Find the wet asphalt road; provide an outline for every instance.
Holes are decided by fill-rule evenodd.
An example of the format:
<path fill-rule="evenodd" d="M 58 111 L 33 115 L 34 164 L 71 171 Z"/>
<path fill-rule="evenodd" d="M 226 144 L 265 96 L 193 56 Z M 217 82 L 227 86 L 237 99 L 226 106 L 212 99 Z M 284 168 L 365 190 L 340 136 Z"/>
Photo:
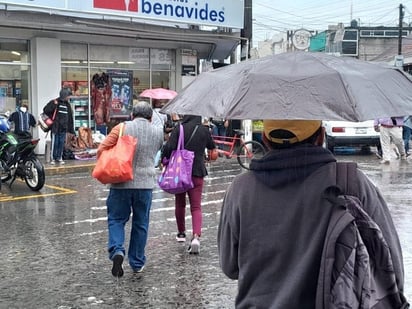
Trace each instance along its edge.
<path fill-rule="evenodd" d="M 0 201 L 0 308 L 195 308 L 232 308 L 236 291 L 236 283 L 226 278 L 219 270 L 216 241 L 216 236 L 221 204 L 226 187 L 241 170 L 236 161 L 221 158 L 209 167 L 210 174 L 205 180 L 203 204 L 204 220 L 200 255 L 190 255 L 186 253 L 186 245 L 175 242 L 174 197 L 156 188 L 154 192 L 147 250 L 147 263 L 143 275 L 133 275 L 125 260 L 125 276 L 118 281 L 110 274 L 111 264 L 107 257 L 106 247 L 107 239 L 106 208 L 105 203 L 108 192 L 107 188 L 91 178 L 88 173 L 48 177 L 42 195 L 30 192 L 23 182 L 16 182 L 11 189 L 3 187 Z M 387 200 L 400 236 L 404 254 L 406 278 L 406 295 L 412 300 L 412 188 L 410 184 L 412 177 L 412 162 L 393 161 L 391 165 L 380 165 L 375 155 L 340 155 L 339 160 L 356 160 L 362 169 L 379 187 Z M 15 199 L 8 202 L 7 197 L 15 197 L 31 194 L 29 199 Z M 190 212 L 187 212 L 188 228 L 191 227 Z M 128 243 L 128 225 L 126 243 Z"/>

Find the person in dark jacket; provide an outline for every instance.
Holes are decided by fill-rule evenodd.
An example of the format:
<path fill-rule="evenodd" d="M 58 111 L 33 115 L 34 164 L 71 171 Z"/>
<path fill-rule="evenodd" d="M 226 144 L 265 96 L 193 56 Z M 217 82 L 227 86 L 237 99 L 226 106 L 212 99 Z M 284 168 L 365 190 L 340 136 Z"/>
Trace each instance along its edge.
<path fill-rule="evenodd" d="M 35 118 L 28 110 L 28 105 L 26 104 L 22 104 L 18 109 L 18 110 L 12 113 L 9 118 L 9 121 L 14 123 L 14 133 L 21 136 L 27 137 L 31 137 L 32 135 L 30 130 L 31 128 L 36 126 L 36 122 Z"/>
<path fill-rule="evenodd" d="M 176 240 L 180 242 L 186 242 L 185 216 L 186 202 L 186 193 L 189 197 L 192 222 L 193 235 L 188 250 L 189 253 L 199 253 L 200 249 L 200 240 L 202 225 L 202 215 L 201 200 L 203 188 L 204 178 L 208 173 L 205 164 L 205 149 L 214 149 L 215 145 L 209 129 L 202 125 L 202 118 L 199 116 L 185 115 L 181 121 L 184 131 L 184 148 L 194 152 L 194 159 L 192 173 L 192 180 L 195 186 L 187 192 L 179 194 L 175 194 L 175 214 L 178 232 Z M 171 152 L 177 148 L 179 133 L 179 125 L 171 133 L 170 138 L 163 148 L 162 158 L 170 158 Z"/>
<path fill-rule="evenodd" d="M 316 293 L 323 247 L 332 209 L 322 196 L 325 189 L 336 184 L 336 159 L 330 151 L 322 147 L 324 136 L 324 129 L 321 125 L 321 121 L 299 120 L 264 120 L 263 141 L 270 151 L 262 158 L 251 162 L 250 170 L 235 177 L 225 193 L 218 230 L 218 245 L 220 265 L 223 272 L 230 278 L 238 281 L 238 294 L 236 298 L 236 308 L 263 308 L 314 309 L 316 305 Z M 378 189 L 366 176 L 363 172 L 357 169 L 351 180 L 353 191 L 344 193 L 358 197 L 369 216 L 378 224 L 390 248 L 398 287 L 402 292 L 404 285 L 404 274 L 402 253 L 398 236 L 387 205 Z"/>
<path fill-rule="evenodd" d="M 51 164 L 56 164 L 56 162 L 61 164 L 65 164 L 62 157 L 66 138 L 66 133 L 70 133 L 75 134 L 74 129 L 72 105 L 68 102 L 69 98 L 72 94 L 71 90 L 68 88 L 62 88 L 59 93 L 59 97 L 50 101 L 43 109 L 43 112 L 49 117 L 54 120 L 51 130 Z"/>

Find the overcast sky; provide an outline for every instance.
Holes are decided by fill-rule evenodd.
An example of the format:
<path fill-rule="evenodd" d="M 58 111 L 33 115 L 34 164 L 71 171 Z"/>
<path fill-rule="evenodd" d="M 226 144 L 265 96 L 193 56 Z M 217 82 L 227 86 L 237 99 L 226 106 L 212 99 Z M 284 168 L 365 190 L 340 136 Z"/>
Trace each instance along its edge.
<path fill-rule="evenodd" d="M 402 3 L 404 7 L 404 22 L 408 23 L 412 23 L 412 0 L 397 1 L 393 0 L 253 0 L 253 45 L 256 46 L 258 41 L 272 38 L 273 35 L 279 32 L 285 32 L 288 30 L 296 30 L 302 28 L 309 30 L 327 30 L 328 25 L 335 25 L 341 22 L 346 26 L 350 25 L 350 21 L 354 19 L 358 20 L 360 26 L 397 26 L 399 22 L 399 5 Z"/>

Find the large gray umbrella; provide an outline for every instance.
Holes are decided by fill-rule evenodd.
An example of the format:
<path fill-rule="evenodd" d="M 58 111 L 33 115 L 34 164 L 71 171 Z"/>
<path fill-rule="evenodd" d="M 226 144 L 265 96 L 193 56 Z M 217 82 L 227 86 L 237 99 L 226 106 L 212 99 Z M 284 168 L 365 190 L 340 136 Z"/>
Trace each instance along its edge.
<path fill-rule="evenodd" d="M 230 119 L 308 119 L 362 121 L 387 116 L 400 116 L 412 114 L 412 81 L 406 73 L 396 68 L 345 57 L 332 56 L 322 53 L 295 52 L 276 55 L 231 65 L 201 74 L 161 110 L 165 113 L 193 114 L 209 117 L 222 117 Z"/>

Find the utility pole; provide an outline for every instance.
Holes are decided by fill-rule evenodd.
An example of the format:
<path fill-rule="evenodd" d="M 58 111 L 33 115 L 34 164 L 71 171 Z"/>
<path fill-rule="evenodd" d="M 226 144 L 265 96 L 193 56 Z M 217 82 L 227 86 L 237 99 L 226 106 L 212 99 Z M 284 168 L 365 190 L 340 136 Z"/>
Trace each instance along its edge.
<path fill-rule="evenodd" d="M 252 32 L 253 34 L 252 26 L 253 28 L 252 19 L 252 0 L 245 0 L 244 5 L 244 26 L 242 30 L 241 28 L 241 35 L 242 39 L 241 44 L 241 62 L 250 58 L 250 52 L 252 41 Z"/>
<path fill-rule="evenodd" d="M 244 5 L 244 26 L 241 32 L 242 41 L 241 42 L 241 61 L 248 60 L 250 57 L 250 50 L 252 43 L 252 33 L 253 33 L 252 29 L 253 25 L 252 20 L 252 0 L 245 0 Z M 253 136 L 253 126 L 251 120 L 243 120 L 242 123 L 238 120 L 231 120 L 232 129 L 239 128 L 243 127 L 244 135 L 245 140 L 252 140 Z"/>
<path fill-rule="evenodd" d="M 398 43 L 398 55 L 402 55 L 402 41 L 403 23 L 404 11 L 404 7 L 401 3 L 399 6 L 399 26 Z"/>

